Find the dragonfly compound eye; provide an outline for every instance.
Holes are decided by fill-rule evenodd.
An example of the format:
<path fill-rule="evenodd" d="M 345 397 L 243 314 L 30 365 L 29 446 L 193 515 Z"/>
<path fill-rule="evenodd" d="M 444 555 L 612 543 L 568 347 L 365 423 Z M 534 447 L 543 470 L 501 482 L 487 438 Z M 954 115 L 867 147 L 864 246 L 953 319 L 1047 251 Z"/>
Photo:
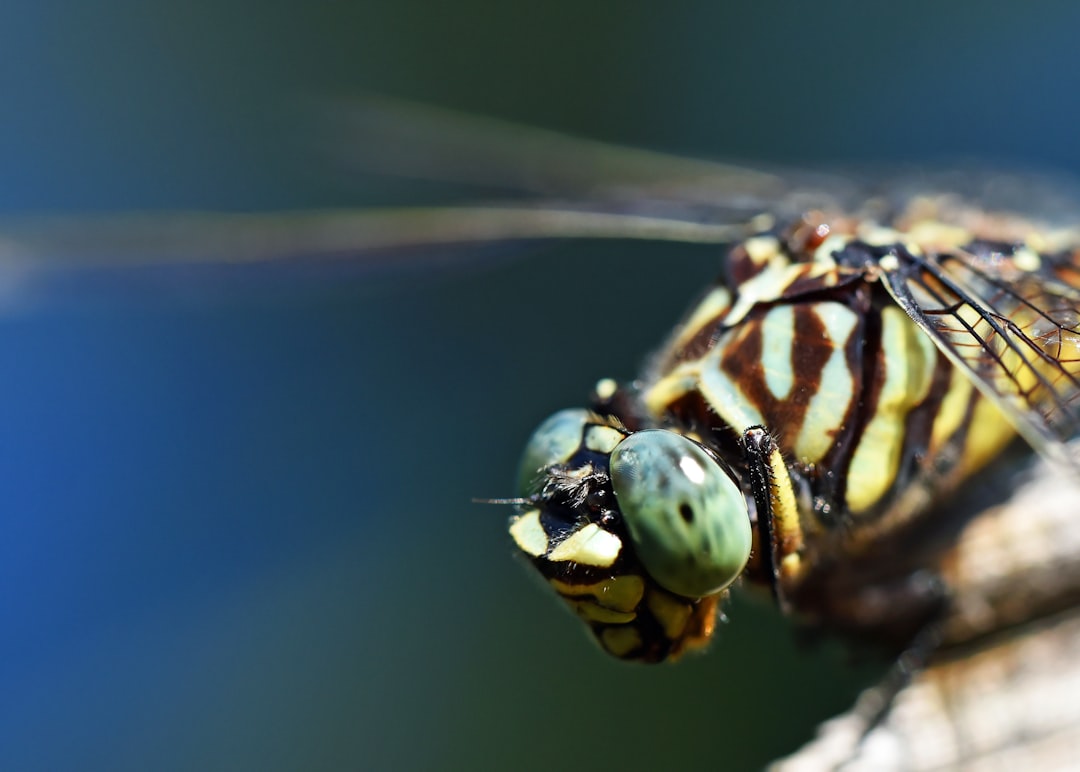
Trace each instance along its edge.
<path fill-rule="evenodd" d="M 554 465 L 566 462 L 578 450 L 589 414 L 585 409 L 565 409 L 552 415 L 540 425 L 529 439 L 520 464 L 518 478 L 518 495 L 527 496 L 537 493 L 544 470 Z"/>
<path fill-rule="evenodd" d="M 672 432 L 660 430 L 644 430 L 631 435 L 613 450 L 610 462 L 612 485 L 636 554 L 653 579 L 668 591 L 689 597 L 701 597 L 719 592 L 738 577 L 747 563 L 751 549 L 752 535 L 747 506 L 743 493 L 716 461 L 691 440 Z"/>

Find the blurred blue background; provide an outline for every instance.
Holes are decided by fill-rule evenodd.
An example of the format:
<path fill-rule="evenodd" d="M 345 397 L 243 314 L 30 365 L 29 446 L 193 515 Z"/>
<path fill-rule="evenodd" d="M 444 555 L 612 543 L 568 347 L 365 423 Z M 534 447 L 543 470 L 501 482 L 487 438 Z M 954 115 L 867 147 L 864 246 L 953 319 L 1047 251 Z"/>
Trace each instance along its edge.
<path fill-rule="evenodd" d="M 502 509 L 470 504 L 472 497 L 510 494 L 518 450 L 535 424 L 554 409 L 579 403 L 600 376 L 629 377 L 715 269 L 715 253 L 665 246 L 561 243 L 514 260 L 472 261 L 438 272 L 243 271 L 107 276 L 60 286 L 24 304 L 13 287 L 0 320 L 0 692 L 0 769 L 453 769 L 754 768 L 808 740 L 817 722 L 846 707 L 875 670 L 850 667 L 842 647 L 800 648 L 767 603 L 738 602 L 711 653 L 673 667 L 635 668 L 608 661 L 512 556 Z M 410 200 L 400 185 L 361 183 L 308 156 L 279 111 L 292 98 L 379 92 L 620 142 L 693 155 L 794 163 L 900 160 L 927 163 L 962 156 L 1079 172 L 1076 4 L 907 3 L 873 11 L 861 4 L 670 4 L 658 15 L 621 3 L 434 3 L 71 2 L 8 3 L 0 13 L 0 207 L 6 215 L 158 209 L 258 210 Z"/>

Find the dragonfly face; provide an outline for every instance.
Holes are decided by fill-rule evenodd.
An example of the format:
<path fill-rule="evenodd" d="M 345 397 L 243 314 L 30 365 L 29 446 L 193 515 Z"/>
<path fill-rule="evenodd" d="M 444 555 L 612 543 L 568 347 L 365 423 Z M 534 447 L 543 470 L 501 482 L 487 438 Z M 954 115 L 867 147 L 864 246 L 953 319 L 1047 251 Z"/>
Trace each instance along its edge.
<path fill-rule="evenodd" d="M 749 557 L 752 536 L 745 500 L 734 473 L 704 446 L 679 433 L 663 430 L 628 431 L 619 421 L 583 410 L 564 410 L 544 422 L 530 440 L 522 465 L 523 491 L 532 506 L 512 520 L 510 531 L 518 547 L 529 556 L 550 584 L 590 626 L 602 646 L 615 656 L 657 662 L 704 643 L 711 634 L 718 595 L 740 575 Z"/>
<path fill-rule="evenodd" d="M 509 527 L 516 543 L 613 656 L 650 662 L 672 659 L 707 642 L 728 587 L 740 576 L 768 587 L 783 608 L 810 622 L 903 645 L 945 605 L 945 590 L 929 578 L 943 555 L 918 535 L 935 530 L 933 508 L 996 457 L 1018 432 L 1048 456 L 1058 455 L 1078 422 L 1080 339 L 1076 318 L 1078 253 L 1071 234 L 1051 234 L 1018 221 L 990 220 L 950 201 L 918 200 L 887 221 L 818 212 L 759 232 L 732 248 L 723 274 L 635 383 L 619 387 L 602 381 L 590 410 L 564 410 L 537 429 L 525 453 L 521 473 L 523 505 Z"/>

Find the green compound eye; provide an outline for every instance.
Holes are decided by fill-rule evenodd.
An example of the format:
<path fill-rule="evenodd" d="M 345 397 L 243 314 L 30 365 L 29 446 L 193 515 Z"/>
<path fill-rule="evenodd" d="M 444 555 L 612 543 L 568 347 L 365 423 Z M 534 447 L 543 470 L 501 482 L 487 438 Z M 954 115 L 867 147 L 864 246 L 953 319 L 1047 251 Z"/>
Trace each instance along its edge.
<path fill-rule="evenodd" d="M 535 431 L 528 442 L 519 467 L 518 480 L 519 495 L 526 496 L 537 493 L 536 484 L 543 470 L 556 464 L 565 463 L 581 445 L 584 430 L 589 414 L 585 409 L 565 409 L 554 414 L 544 421 Z"/>
<path fill-rule="evenodd" d="M 632 434 L 615 448 L 609 461 L 614 492 L 638 557 L 656 582 L 673 593 L 694 598 L 714 594 L 733 582 L 742 571 L 750 555 L 752 540 L 748 511 L 744 495 L 723 469 L 695 443 L 676 433 L 660 430 L 646 430 Z"/>

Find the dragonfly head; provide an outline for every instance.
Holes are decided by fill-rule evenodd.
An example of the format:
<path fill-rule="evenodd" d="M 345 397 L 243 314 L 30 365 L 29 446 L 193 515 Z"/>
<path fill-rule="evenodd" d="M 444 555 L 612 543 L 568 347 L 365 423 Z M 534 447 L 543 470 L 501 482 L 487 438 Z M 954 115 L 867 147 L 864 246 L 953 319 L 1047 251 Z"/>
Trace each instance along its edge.
<path fill-rule="evenodd" d="M 573 408 L 552 415 L 533 433 L 524 453 L 519 475 L 520 511 L 510 521 L 510 532 L 517 546 L 585 623 L 605 650 L 621 659 L 656 662 L 674 659 L 687 650 L 703 646 L 710 638 L 724 590 L 740 575 L 749 557 L 752 539 L 746 500 L 732 472 L 699 444 L 679 433 L 663 430 L 629 431 L 616 419 Z"/>

